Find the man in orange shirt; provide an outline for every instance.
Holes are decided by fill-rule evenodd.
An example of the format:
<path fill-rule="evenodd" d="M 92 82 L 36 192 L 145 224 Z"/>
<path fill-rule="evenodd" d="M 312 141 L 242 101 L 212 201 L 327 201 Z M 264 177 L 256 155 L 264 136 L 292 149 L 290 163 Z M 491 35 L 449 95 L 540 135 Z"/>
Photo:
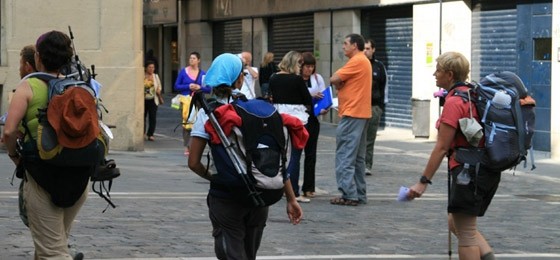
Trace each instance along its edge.
<path fill-rule="evenodd" d="M 348 34 L 343 44 L 343 50 L 349 61 L 330 78 L 331 85 L 338 89 L 339 114 L 341 118 L 337 128 L 336 141 L 337 145 L 335 167 L 338 190 L 342 192 L 342 196 L 331 199 L 330 204 L 355 206 L 367 203 L 365 175 L 365 163 L 367 131 L 367 120 L 371 118 L 371 101 L 372 69 L 370 61 L 364 53 L 365 40 L 360 34 Z"/>

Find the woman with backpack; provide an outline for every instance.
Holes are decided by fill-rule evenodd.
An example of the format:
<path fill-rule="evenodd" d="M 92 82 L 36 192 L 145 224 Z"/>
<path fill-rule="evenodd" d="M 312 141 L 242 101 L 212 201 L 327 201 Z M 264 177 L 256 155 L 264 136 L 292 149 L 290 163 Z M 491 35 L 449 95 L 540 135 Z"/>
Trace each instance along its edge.
<path fill-rule="evenodd" d="M 222 174 L 219 170 L 214 175 L 211 169 L 206 168 L 207 164 L 202 162 L 203 154 L 206 146 L 211 140 L 211 135 L 205 126 L 208 120 L 208 116 L 202 109 L 198 114 L 191 133 L 192 137 L 188 167 L 198 175 L 210 181 L 210 188 L 207 200 L 207 204 L 209 208 L 209 216 L 213 226 L 214 248 L 217 259 L 256 259 L 256 254 L 260 244 L 268 216 L 268 206 L 249 206 L 235 199 L 234 188 L 224 185 L 216 180 Z M 241 59 L 235 55 L 228 53 L 217 56 L 208 71 L 206 78 L 207 86 L 211 87 L 217 102 L 224 105 L 233 101 L 232 92 L 240 90 L 244 80 L 243 69 Z M 287 200 L 287 213 L 291 223 L 298 224 L 302 218 L 302 210 L 295 198 L 288 177 L 283 175 L 284 186 L 283 190 Z"/>
<path fill-rule="evenodd" d="M 9 107 L 3 135 L 9 157 L 19 169 L 23 165 L 25 171 L 23 175 L 24 183 L 23 191 L 24 203 L 28 218 L 29 226 L 35 248 L 35 259 L 73 259 L 69 252 L 68 239 L 73 221 L 86 200 L 89 179 L 94 168 L 89 166 L 82 167 L 56 166 L 37 159 L 38 155 L 34 157 L 21 156 L 25 154 L 31 152 L 32 148 L 21 153 L 17 148 L 18 142 L 27 148 L 34 143 L 37 137 L 39 123 L 37 110 L 46 108 L 48 100 L 48 87 L 46 82 L 38 78 L 24 78 L 17 87 Z M 57 31 L 50 31 L 40 36 L 36 43 L 35 63 L 38 71 L 59 77 L 62 68 L 70 63 L 73 53 L 71 39 L 64 33 Z M 21 124 L 25 120 L 27 130 Z M 97 138 L 92 134 L 86 138 Z"/>
<path fill-rule="evenodd" d="M 432 184 L 431 180 L 444 158 L 448 156 L 448 173 L 451 180 L 449 184 L 448 215 L 449 228 L 458 238 L 458 251 L 460 260 L 473 259 L 491 260 L 495 259 L 492 249 L 483 236 L 477 229 L 477 218 L 484 215 L 498 188 L 501 173 L 488 169 L 483 164 L 475 175 L 476 167 L 464 168 L 463 164 L 458 161 L 456 148 L 468 147 L 473 143 L 478 143 L 478 147 L 484 147 L 484 139 L 475 140 L 466 138 L 461 129 L 459 121 L 466 118 L 475 118 L 478 122 L 479 116 L 473 103 L 464 101 L 462 97 L 454 94 L 455 91 L 468 91 L 469 87 L 466 83 L 470 68 L 468 60 L 461 54 L 457 52 L 446 52 L 436 59 L 437 65 L 434 74 L 437 86 L 448 91 L 441 115 L 436 125 L 438 132 L 437 142 L 430 156 L 427 164 L 418 182 L 409 188 L 408 199 L 420 198 L 427 188 L 428 184 Z"/>

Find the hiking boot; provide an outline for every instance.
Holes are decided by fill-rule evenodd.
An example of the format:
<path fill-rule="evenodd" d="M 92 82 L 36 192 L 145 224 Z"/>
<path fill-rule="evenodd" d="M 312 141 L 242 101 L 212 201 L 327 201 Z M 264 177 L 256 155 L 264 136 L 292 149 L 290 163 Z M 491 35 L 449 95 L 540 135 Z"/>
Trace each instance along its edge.
<path fill-rule="evenodd" d="M 73 255 L 73 260 L 83 260 L 84 258 L 84 254 L 80 252 L 77 252 L 77 253 Z"/>
<path fill-rule="evenodd" d="M 69 243 L 68 247 L 69 249 L 69 253 L 73 260 L 82 260 L 84 259 L 84 255 L 83 253 L 76 250 L 74 246 L 71 246 Z"/>
<path fill-rule="evenodd" d="M 105 165 L 100 165 L 95 171 L 91 178 L 92 181 L 102 181 L 111 180 L 120 176 L 120 169 L 116 168 L 116 164 L 114 160 L 110 159 L 105 161 Z"/>

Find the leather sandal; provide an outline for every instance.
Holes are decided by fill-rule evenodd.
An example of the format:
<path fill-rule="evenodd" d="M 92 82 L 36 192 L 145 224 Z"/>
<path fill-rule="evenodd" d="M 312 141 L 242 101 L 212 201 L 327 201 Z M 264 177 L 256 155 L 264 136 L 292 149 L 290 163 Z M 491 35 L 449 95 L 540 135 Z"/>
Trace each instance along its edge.
<path fill-rule="evenodd" d="M 354 200 L 345 199 L 341 197 L 337 197 L 330 200 L 330 203 L 334 205 L 354 206 L 358 206 L 359 202 L 360 201 Z"/>

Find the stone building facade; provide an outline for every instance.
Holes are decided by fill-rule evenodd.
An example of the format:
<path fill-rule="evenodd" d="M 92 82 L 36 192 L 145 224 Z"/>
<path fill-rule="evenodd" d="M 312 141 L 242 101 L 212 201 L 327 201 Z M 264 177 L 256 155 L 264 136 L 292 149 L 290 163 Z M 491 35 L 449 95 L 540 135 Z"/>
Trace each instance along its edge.
<path fill-rule="evenodd" d="M 0 57 L 1 111 L 6 112 L 9 93 L 18 81 L 17 72 L 19 50 L 24 45 L 32 43 L 40 33 L 54 29 L 66 31 L 68 24 L 72 26 L 76 38 L 75 43 L 81 59 L 87 64 L 95 64 L 101 81 L 104 85 L 102 94 L 110 112 L 105 120 L 117 126 L 114 133 L 119 137 L 111 146 L 117 150 L 143 150 L 142 126 L 143 106 L 141 91 L 134 86 L 141 85 L 144 53 L 151 48 L 158 59 L 165 92 L 169 93 L 178 71 L 187 65 L 188 54 L 194 50 L 202 54 L 202 69 L 207 69 L 213 57 L 222 52 L 252 51 L 253 65 L 258 67 L 265 52 L 274 50 L 277 61 L 287 50 L 312 51 L 318 59 L 317 71 L 327 78 L 346 62 L 341 46 L 344 36 L 350 33 L 360 33 L 367 37 L 374 37 L 378 44 L 378 57 L 384 61 L 389 71 L 389 100 L 385 121 L 386 125 L 412 129 L 418 127 L 426 130 L 417 135 L 434 139 L 436 134 L 433 127 L 439 111 L 438 102 L 431 96 L 435 89 L 432 73 L 435 69 L 435 59 L 439 53 L 452 50 L 462 52 L 472 62 L 471 77 L 474 81 L 494 70 L 511 70 L 519 74 L 539 103 L 536 147 L 540 150 L 550 151 L 553 158 L 560 158 L 560 127 L 558 102 L 553 102 L 551 97 L 559 96 L 560 75 L 552 72 L 560 70 L 560 0 L 509 1 L 489 0 L 438 1 L 434 0 L 266 0 L 262 1 L 246 0 L 102 0 L 96 1 L 74 0 L 27 1 L 5 0 L 0 3 L 0 20 L 1 24 Z M 336 123 L 338 117 L 334 113 L 322 119 Z"/>

